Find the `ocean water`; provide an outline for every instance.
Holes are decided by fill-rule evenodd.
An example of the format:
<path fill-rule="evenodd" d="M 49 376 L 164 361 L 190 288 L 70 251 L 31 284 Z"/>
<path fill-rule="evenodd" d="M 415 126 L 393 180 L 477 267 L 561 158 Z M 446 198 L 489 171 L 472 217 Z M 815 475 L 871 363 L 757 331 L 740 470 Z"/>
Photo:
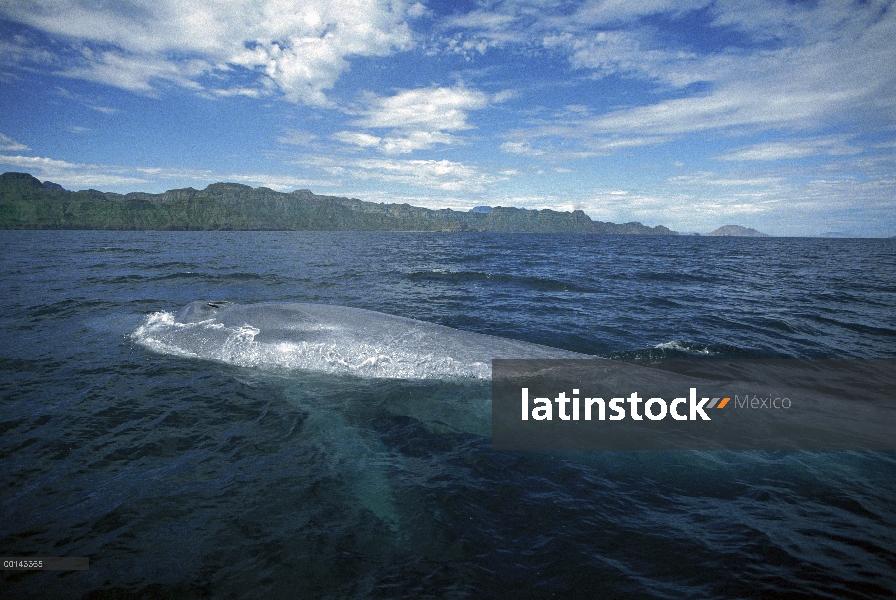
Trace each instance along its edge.
<path fill-rule="evenodd" d="M 852 240 L 405 233 L 0 231 L 0 554 L 7 556 L 89 556 L 90 570 L 66 572 L 2 572 L 1 597 L 478 598 L 885 597 L 896 594 L 896 453 L 881 452 L 493 452 L 487 358 L 492 352 L 578 353 L 613 358 L 896 358 L 896 240 Z M 262 311 L 275 333 L 272 339 L 238 321 L 212 323 L 186 308 L 195 300 L 225 302 Z M 292 302 L 322 305 L 299 317 Z"/>

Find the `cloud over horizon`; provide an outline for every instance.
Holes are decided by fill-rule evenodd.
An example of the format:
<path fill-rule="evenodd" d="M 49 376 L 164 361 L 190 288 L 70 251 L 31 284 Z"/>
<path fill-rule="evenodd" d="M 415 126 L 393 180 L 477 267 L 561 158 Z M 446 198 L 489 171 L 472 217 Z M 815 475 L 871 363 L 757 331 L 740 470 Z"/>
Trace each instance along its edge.
<path fill-rule="evenodd" d="M 264 95 L 276 89 L 289 101 L 325 106 L 333 103 L 325 94 L 348 68 L 350 57 L 385 56 L 397 50 L 407 50 L 414 44 L 407 20 L 420 12 L 421 6 L 396 0 L 385 4 L 371 0 L 307 0 L 300 5 L 284 0 L 244 3 L 223 3 L 212 0 L 184 2 L 169 0 L 129 0 L 113 3 L 97 3 L 84 0 L 36 0 L 26 3 L 7 1 L 0 3 L 0 15 L 68 41 L 69 50 L 55 58 L 59 75 L 99 82 L 137 92 L 154 92 L 161 81 L 195 90 L 203 90 L 219 94 Z M 241 69 L 246 70 L 251 86 L 217 88 L 208 80 Z M 47 62 L 47 56 L 34 56 L 33 44 L 26 35 L 17 40 L 18 61 Z"/>

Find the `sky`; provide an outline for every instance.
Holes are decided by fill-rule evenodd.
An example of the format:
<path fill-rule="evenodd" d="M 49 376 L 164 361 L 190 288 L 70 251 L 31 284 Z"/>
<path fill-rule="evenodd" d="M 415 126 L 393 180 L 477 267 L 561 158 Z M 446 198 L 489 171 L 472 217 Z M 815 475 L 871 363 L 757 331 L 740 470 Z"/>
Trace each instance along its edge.
<path fill-rule="evenodd" d="M 465 210 L 480 205 L 583 210 L 595 220 L 663 225 L 681 232 L 707 232 L 726 224 L 744 225 L 773 235 L 812 236 L 834 231 L 858 237 L 896 236 L 896 4 L 892 1 L 642 0 L 542 1 L 201 0 L 0 0 L 0 171 L 23 171 L 72 189 L 154 192 L 226 181 L 287 191 L 298 189 L 371 201 Z"/>

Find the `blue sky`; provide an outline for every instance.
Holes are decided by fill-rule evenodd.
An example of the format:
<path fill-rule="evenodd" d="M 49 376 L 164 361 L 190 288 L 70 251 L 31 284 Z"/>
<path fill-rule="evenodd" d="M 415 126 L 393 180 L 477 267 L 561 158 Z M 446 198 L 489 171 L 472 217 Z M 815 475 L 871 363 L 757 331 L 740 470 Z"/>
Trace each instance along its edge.
<path fill-rule="evenodd" d="M 26 171 L 69 188 L 154 192 L 227 180 L 285 191 L 300 189 L 373 201 L 466 209 L 483 204 L 584 211 L 597 220 L 665 225 L 676 230 L 707 232 L 725 224 L 742 224 L 776 235 L 812 235 L 835 230 L 859 236 L 896 236 L 896 6 L 893 2 L 696 0 L 475 2 L 336 0 L 229 2 L 225 0 L 0 0 L 0 170 Z"/>

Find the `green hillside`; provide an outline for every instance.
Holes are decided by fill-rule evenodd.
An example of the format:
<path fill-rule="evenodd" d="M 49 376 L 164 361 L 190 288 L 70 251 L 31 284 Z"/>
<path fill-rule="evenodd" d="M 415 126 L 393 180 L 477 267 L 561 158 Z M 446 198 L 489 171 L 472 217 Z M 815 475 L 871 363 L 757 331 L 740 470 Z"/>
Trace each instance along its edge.
<path fill-rule="evenodd" d="M 234 183 L 215 183 L 200 191 L 190 188 L 172 190 L 159 194 L 135 192 L 127 194 L 106 193 L 95 190 L 69 191 L 49 182 L 43 183 L 27 173 L 6 173 L 0 176 L 0 229 L 99 229 L 122 230 L 269 230 L 464 231 L 617 234 L 676 234 L 663 226 L 648 227 L 636 222 L 619 224 L 592 221 L 583 211 L 564 212 L 497 207 L 488 212 L 476 211 L 433 210 L 402 204 L 380 204 L 339 197 L 316 195 L 305 189 L 283 194 L 264 187 L 256 188 Z"/>

